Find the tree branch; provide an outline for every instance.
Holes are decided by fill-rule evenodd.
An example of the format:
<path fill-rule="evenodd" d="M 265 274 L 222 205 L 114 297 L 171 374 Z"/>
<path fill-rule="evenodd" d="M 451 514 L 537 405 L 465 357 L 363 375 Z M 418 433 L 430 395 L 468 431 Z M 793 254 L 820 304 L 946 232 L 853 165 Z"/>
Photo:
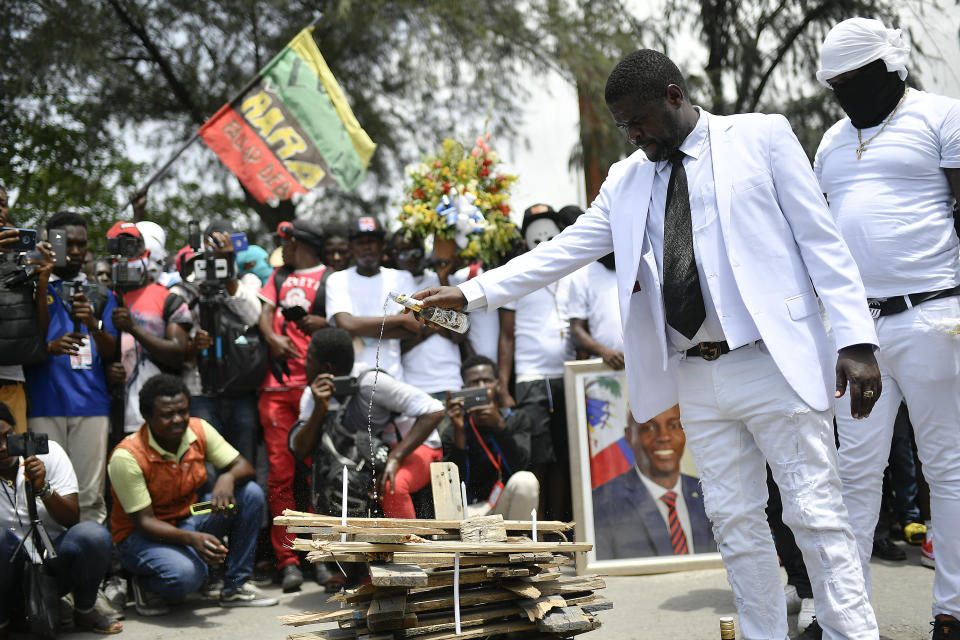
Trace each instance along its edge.
<path fill-rule="evenodd" d="M 137 24 L 132 17 L 117 0 L 107 0 L 117 14 L 120 19 L 137 38 L 149 54 L 151 59 L 159 68 L 178 101 L 189 113 L 191 117 L 197 124 L 201 124 L 206 120 L 206 116 L 198 109 L 185 85 L 179 81 L 171 65 L 142 25 Z"/>

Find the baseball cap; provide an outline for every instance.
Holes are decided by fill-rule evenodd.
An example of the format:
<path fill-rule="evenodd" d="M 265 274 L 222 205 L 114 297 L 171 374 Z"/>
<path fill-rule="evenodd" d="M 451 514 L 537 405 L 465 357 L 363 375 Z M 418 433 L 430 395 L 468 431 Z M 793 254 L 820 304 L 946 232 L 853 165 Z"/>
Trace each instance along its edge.
<path fill-rule="evenodd" d="M 386 231 L 380 222 L 374 217 L 365 216 L 352 220 L 349 225 L 348 230 L 349 240 L 364 235 L 374 235 L 382 238 L 386 236 Z"/>
<path fill-rule="evenodd" d="M 527 228 L 534 220 L 541 219 L 548 219 L 553 221 L 561 230 L 565 225 L 561 218 L 557 213 L 550 205 L 541 203 L 532 205 L 525 210 L 522 221 L 521 233 L 525 233 Z"/>
<path fill-rule="evenodd" d="M 107 232 L 106 237 L 111 239 L 119 237 L 121 235 L 129 235 L 138 238 L 142 238 L 141 232 L 138 228 L 135 223 L 129 222 L 117 221 Z"/>
<path fill-rule="evenodd" d="M 324 234 L 321 226 L 313 221 L 303 218 L 298 218 L 292 221 L 284 221 L 280 223 L 277 228 L 277 233 L 281 238 L 292 237 L 318 248 L 322 248 L 324 240 Z"/>

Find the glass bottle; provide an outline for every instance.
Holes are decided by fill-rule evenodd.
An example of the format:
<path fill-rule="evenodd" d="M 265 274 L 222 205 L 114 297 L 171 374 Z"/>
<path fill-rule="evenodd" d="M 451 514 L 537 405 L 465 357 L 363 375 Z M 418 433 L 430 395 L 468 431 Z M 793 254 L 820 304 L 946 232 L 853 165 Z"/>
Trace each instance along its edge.
<path fill-rule="evenodd" d="M 735 632 L 734 619 L 731 617 L 720 617 L 720 636 L 721 640 L 735 640 L 736 637 Z"/>
<path fill-rule="evenodd" d="M 469 317 L 464 313 L 449 309 L 442 309 L 438 307 L 428 307 L 424 308 L 414 299 L 408 295 L 391 291 L 389 294 L 389 298 L 401 305 L 419 314 L 424 320 L 459 333 L 465 333 L 469 328 Z"/>

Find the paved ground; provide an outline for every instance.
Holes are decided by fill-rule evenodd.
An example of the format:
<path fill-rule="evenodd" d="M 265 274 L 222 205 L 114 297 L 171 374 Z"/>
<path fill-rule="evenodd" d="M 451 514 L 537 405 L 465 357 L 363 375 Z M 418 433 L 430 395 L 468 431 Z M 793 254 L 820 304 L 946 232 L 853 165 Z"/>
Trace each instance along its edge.
<path fill-rule="evenodd" d="M 589 640 L 656 640 L 674 638 L 689 640 L 716 640 L 719 636 L 718 617 L 734 614 L 733 599 L 722 569 L 662 575 L 609 578 L 605 595 L 614 602 L 614 610 L 599 613 L 604 626 L 598 630 L 580 637 Z M 288 634 L 320 627 L 303 627 L 297 630 L 279 625 L 277 615 L 324 607 L 325 596 L 315 584 L 308 582 L 300 593 L 281 595 L 276 587 L 270 590 L 281 596 L 280 606 L 260 609 L 221 609 L 212 602 L 196 599 L 178 607 L 168 616 L 160 618 L 140 618 L 132 607 L 128 608 L 124 632 L 119 638 L 126 640 L 140 640 L 179 637 L 200 638 L 204 640 L 237 640 L 251 638 L 262 640 L 283 640 Z M 877 609 L 882 637 L 887 640 L 925 640 L 929 638 L 930 600 L 934 572 L 919 565 L 919 547 L 903 547 L 909 552 L 906 563 L 874 562 L 874 604 Z M 92 634 L 71 633 L 65 637 L 77 640 L 85 640 L 97 637 Z M 28 636 L 14 635 L 17 640 Z"/>

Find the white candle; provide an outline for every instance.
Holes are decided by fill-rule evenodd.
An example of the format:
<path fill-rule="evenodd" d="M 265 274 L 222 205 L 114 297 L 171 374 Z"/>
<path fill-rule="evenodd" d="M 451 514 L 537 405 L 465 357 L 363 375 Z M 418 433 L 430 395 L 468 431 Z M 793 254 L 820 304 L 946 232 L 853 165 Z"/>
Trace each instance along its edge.
<path fill-rule="evenodd" d="M 467 495 L 465 482 L 461 482 L 461 488 L 462 510 L 462 518 L 465 519 L 467 518 L 467 508 L 468 504 L 467 499 Z"/>
<path fill-rule="evenodd" d="M 347 508 L 348 486 L 348 468 L 344 464 L 342 478 L 342 511 L 341 522 L 343 526 L 347 526 Z M 341 542 L 345 542 L 348 535 L 344 532 L 341 535 Z"/>
<path fill-rule="evenodd" d="M 535 507 L 531 512 L 532 528 L 532 538 L 533 542 L 537 542 L 537 512 Z"/>
<path fill-rule="evenodd" d="M 455 552 L 454 577 L 454 592 L 455 608 L 454 612 L 455 616 L 455 635 L 461 635 L 461 618 L 460 613 L 459 590 L 460 562 L 460 552 Z"/>

